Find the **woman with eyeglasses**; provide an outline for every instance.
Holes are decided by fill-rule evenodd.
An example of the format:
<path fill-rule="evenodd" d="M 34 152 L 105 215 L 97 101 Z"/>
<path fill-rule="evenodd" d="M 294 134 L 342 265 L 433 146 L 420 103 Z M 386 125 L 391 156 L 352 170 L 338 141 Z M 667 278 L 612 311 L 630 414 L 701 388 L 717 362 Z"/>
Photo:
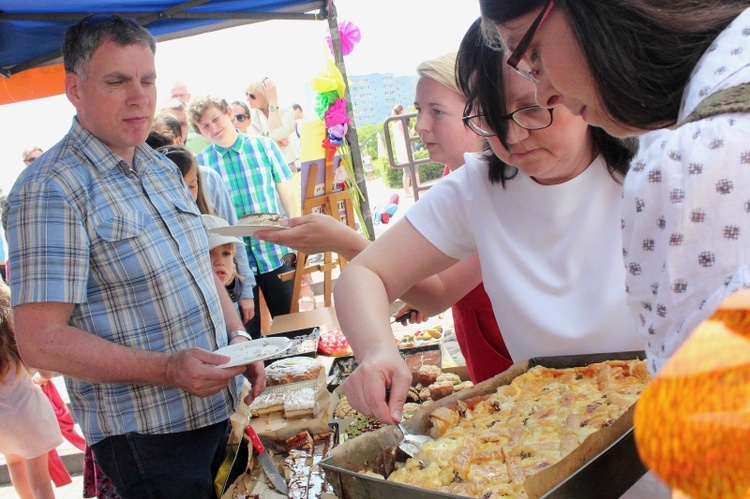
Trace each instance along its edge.
<path fill-rule="evenodd" d="M 296 129 L 294 110 L 291 106 L 279 108 L 278 91 L 275 83 L 271 78 L 266 76 L 249 84 L 246 90 L 247 103 L 252 110 L 251 118 L 253 134 L 271 137 L 277 144 L 293 174 L 296 170 L 295 160 L 299 159 L 299 151 L 291 142 L 289 137 Z"/>
<path fill-rule="evenodd" d="M 639 331 L 648 341 L 649 366 L 654 372 L 664 364 L 694 328 L 714 311 L 722 299 L 741 287 L 750 286 L 750 276 L 745 269 L 750 261 L 750 244 L 742 240 L 750 235 L 750 222 L 744 215 L 750 181 L 747 166 L 747 145 L 750 134 L 749 93 L 732 98 L 740 114 L 727 115 L 697 122 L 684 123 L 703 100 L 719 91 L 750 81 L 750 37 L 746 36 L 750 25 L 750 2 L 725 0 L 689 1 L 620 1 L 480 0 L 482 12 L 491 28 L 496 28 L 504 45 L 513 51 L 507 64 L 535 84 L 537 102 L 542 106 L 564 108 L 617 136 L 642 136 L 640 151 L 625 181 L 623 215 L 627 285 L 633 313 L 640 317 Z M 724 227 L 735 227 L 739 240 L 723 233 Z M 665 127 L 670 130 L 643 135 Z"/>
<path fill-rule="evenodd" d="M 24 164 L 27 166 L 34 162 L 37 158 L 43 154 L 43 150 L 35 145 L 24 150 L 22 154 Z"/>
<path fill-rule="evenodd" d="M 251 123 L 251 113 L 247 104 L 238 100 L 231 103 L 230 107 L 234 118 L 233 119 L 235 126 L 241 133 L 247 134 Z"/>
<path fill-rule="evenodd" d="M 440 278 L 431 278 L 432 290 L 423 294 L 424 304 L 411 304 L 429 307 L 431 300 L 475 286 L 482 278 L 509 352 L 515 360 L 538 356 L 638 350 L 643 347 L 625 300 L 620 229 L 621 179 L 633 152 L 626 144 L 593 128 L 564 109 L 548 110 L 535 106 L 533 85 L 503 67 L 501 55 L 482 43 L 478 21 L 468 31 L 459 50 L 458 73 L 462 87 L 469 97 L 467 123 L 487 138 L 494 154 L 466 154 L 466 164 L 435 185 L 402 219 L 347 265 L 334 288 L 337 316 L 360 364 L 342 386 L 353 407 L 388 424 L 399 420 L 412 376 L 393 344 L 387 305 L 417 282 L 443 270 Z M 457 263 L 477 252 L 479 262 L 472 268 Z M 392 255 L 406 246 L 409 254 Z"/>
<path fill-rule="evenodd" d="M 750 227 L 748 195 L 750 188 L 750 60 L 750 1 L 746 0 L 553 0 L 480 0 L 482 14 L 512 55 L 507 64 L 535 84 L 539 105 L 563 107 L 617 136 L 640 136 L 640 149 L 625 180 L 622 210 L 623 236 L 628 301 L 642 337 L 646 338 L 650 370 L 660 372 L 652 386 L 663 392 L 648 399 L 658 401 L 636 428 L 636 438 L 645 461 L 670 484 L 681 488 L 694 497 L 746 497 L 750 491 L 747 443 L 750 423 L 747 408 L 750 385 L 746 369 L 748 352 L 746 325 L 735 329 L 745 335 L 723 345 L 717 333 L 713 341 L 701 346 L 694 330 L 737 292 L 750 287 Z M 728 393 L 730 387 L 743 387 L 744 397 L 696 397 L 694 393 Z M 711 359 L 722 377 L 705 378 Z M 692 376 L 700 380 L 689 386 L 668 383 Z M 700 374 L 690 367 L 702 364 Z"/>

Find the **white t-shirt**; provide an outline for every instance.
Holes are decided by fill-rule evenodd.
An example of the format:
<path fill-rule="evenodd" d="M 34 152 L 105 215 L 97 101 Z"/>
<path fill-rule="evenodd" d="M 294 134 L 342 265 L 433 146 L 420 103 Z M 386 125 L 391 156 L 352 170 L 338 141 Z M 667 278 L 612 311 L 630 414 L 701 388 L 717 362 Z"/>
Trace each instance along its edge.
<path fill-rule="evenodd" d="M 621 186 L 610 176 L 602 159 L 598 158 L 579 176 L 563 184 L 543 186 L 520 172 L 504 186 L 488 181 L 488 164 L 478 154 L 465 154 L 466 165 L 447 176 L 429 190 L 406 214 L 407 219 L 423 236 L 441 251 L 454 258 L 465 259 L 478 250 L 485 289 L 490 297 L 501 332 L 512 357 L 517 360 L 532 357 L 642 350 L 644 342 L 637 336 L 633 318 L 626 304 L 625 277 L 622 255 L 620 216 Z"/>
<path fill-rule="evenodd" d="M 636 323 L 642 336 L 646 339 L 650 370 L 655 371 L 661 368 L 695 328 L 713 312 L 726 297 L 740 288 L 750 285 L 750 113 L 734 113 L 686 124 L 673 130 L 657 131 L 642 137 L 640 150 L 624 182 L 623 217 L 623 239 L 630 305 L 637 317 Z M 699 61 L 685 90 L 678 122 L 687 117 L 701 101 L 718 90 L 750 81 L 750 8 L 725 30 Z"/>

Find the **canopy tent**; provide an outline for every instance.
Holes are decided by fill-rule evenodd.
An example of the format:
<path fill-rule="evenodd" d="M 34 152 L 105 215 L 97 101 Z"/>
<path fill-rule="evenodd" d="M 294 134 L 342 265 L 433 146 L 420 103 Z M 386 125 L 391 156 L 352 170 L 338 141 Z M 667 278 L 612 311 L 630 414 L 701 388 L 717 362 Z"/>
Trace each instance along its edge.
<path fill-rule="evenodd" d="M 68 0 L 2 0 L 0 14 L 0 105 L 56 95 L 64 92 L 64 73 L 60 49 L 66 28 L 90 13 L 117 14 L 135 19 L 152 33 L 159 42 L 206 33 L 226 28 L 270 20 L 327 20 L 336 63 L 346 82 L 346 73 L 333 0 Z M 356 129 L 353 119 L 348 135 L 357 185 L 364 198 L 361 204 L 364 220 L 371 239 L 374 235 L 365 178 L 361 160 Z M 352 116 L 351 100 L 347 86 L 345 91 L 349 116 Z"/>
<path fill-rule="evenodd" d="M 3 0 L 0 16 L 0 105 L 54 95 L 62 93 L 64 73 L 61 63 L 61 44 L 67 27 L 88 14 L 100 12 L 120 15 L 135 19 L 152 33 L 159 42 L 256 22 L 275 19 L 294 20 L 328 20 L 332 4 L 330 0 L 126 0 L 74 0 L 62 2 L 58 0 Z"/>

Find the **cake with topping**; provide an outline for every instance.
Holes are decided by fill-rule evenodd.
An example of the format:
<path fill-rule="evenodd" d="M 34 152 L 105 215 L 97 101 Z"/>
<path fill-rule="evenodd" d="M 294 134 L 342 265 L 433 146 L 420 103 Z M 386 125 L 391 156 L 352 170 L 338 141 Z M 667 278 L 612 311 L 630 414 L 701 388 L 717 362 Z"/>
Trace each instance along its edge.
<path fill-rule="evenodd" d="M 310 357 L 305 357 L 297 356 L 276 360 L 265 368 L 267 380 L 267 386 L 274 386 L 316 379 L 321 373 L 323 366 L 318 360 Z"/>
<path fill-rule="evenodd" d="M 239 220 L 238 225 L 260 225 L 277 226 L 281 223 L 281 218 L 279 214 L 275 213 L 254 213 L 242 216 Z"/>
<path fill-rule="evenodd" d="M 295 419 L 313 416 L 316 399 L 316 392 L 314 388 L 309 387 L 293 391 L 293 397 L 289 392 L 284 400 L 284 418 L 289 419 Z"/>
<path fill-rule="evenodd" d="M 263 415 L 284 411 L 284 407 L 285 393 L 272 393 L 263 393 L 253 400 L 249 407 L 252 417 L 259 417 Z"/>

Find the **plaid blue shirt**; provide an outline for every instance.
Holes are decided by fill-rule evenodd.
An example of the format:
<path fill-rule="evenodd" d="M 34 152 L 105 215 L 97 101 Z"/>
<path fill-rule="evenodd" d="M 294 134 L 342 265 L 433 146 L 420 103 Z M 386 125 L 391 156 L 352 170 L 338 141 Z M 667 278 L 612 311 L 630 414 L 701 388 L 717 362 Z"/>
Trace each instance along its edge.
<path fill-rule="evenodd" d="M 236 142 L 227 149 L 213 143 L 197 156 L 198 163 L 211 168 L 220 174 L 232 198 L 238 218 L 253 213 L 284 213 L 275 185 L 288 180 L 293 176 L 274 140 L 264 137 L 250 136 L 240 133 Z M 282 257 L 292 251 L 287 248 L 246 236 L 247 251 L 253 252 L 259 273 L 267 273 L 282 267 Z"/>
<path fill-rule="evenodd" d="M 227 344 L 226 328 L 211 269 L 207 240 L 200 214 L 175 165 L 143 144 L 135 149 L 135 172 L 75 120 L 67 136 L 22 173 L 10 193 L 2 216 L 7 232 L 13 270 L 11 280 L 13 305 L 44 302 L 75 303 L 69 324 L 112 342 L 138 349 L 169 353 L 195 346 L 212 351 Z M 93 383 L 65 377 L 74 410 L 89 445 L 111 436 L 133 432 L 156 434 L 190 431 L 228 419 L 239 396 L 234 385 L 210 397 L 195 397 L 175 387 Z"/>

